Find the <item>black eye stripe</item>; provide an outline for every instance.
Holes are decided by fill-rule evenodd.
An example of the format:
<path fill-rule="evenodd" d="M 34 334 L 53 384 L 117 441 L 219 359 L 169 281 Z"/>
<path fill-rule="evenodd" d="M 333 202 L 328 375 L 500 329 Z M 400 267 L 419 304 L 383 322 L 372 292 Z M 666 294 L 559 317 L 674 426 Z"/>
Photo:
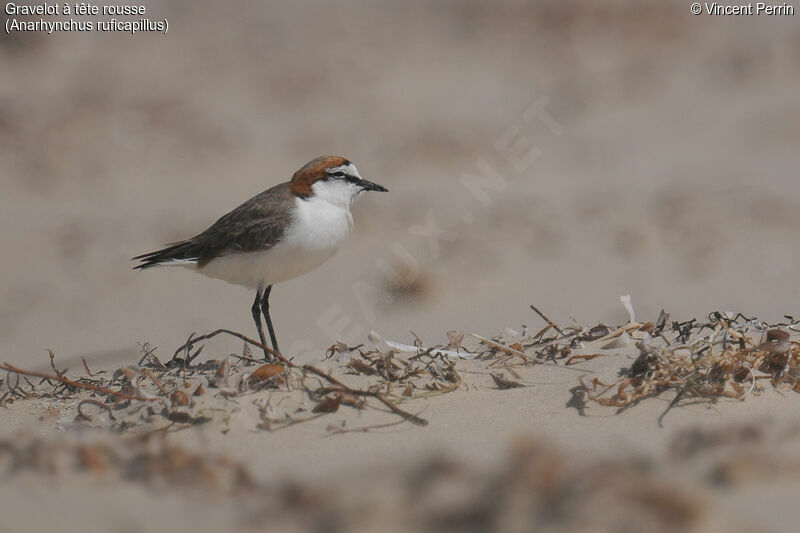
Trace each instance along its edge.
<path fill-rule="evenodd" d="M 358 183 L 361 181 L 358 177 L 348 174 L 343 171 L 337 171 L 335 172 L 331 172 L 327 173 L 324 179 L 332 178 L 339 179 L 343 179 L 350 183 Z"/>

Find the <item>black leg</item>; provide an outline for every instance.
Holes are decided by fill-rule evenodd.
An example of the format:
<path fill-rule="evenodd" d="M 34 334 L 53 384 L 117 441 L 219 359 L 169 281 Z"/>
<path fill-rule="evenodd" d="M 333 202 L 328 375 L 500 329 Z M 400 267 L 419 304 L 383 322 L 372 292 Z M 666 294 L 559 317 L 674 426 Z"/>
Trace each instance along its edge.
<path fill-rule="evenodd" d="M 262 302 L 262 293 L 259 287 L 256 294 L 255 300 L 251 309 L 254 321 L 255 321 L 259 336 L 261 344 L 266 346 L 266 341 L 261 320 L 261 311 L 260 306 Z M 271 355 L 265 351 L 264 353 L 266 359 L 271 359 Z"/>
<path fill-rule="evenodd" d="M 268 285 L 264 290 L 261 301 L 261 310 L 265 318 L 268 329 L 273 350 L 276 352 L 280 353 L 274 329 L 269 312 L 269 297 L 272 289 L 272 285 Z"/>

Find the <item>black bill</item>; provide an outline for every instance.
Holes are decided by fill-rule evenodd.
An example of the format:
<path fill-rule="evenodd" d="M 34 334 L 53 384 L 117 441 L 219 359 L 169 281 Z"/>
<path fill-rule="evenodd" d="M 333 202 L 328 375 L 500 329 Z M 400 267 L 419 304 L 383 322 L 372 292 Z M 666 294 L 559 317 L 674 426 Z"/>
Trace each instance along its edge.
<path fill-rule="evenodd" d="M 387 192 L 389 190 L 382 186 L 367 180 L 361 179 L 359 183 L 363 190 L 368 191 L 372 191 Z"/>

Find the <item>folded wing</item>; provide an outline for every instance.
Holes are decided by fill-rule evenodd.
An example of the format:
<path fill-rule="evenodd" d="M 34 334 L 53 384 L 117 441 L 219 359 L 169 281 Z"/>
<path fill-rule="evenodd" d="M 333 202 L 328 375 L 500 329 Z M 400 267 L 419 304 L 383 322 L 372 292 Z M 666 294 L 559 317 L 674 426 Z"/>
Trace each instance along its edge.
<path fill-rule="evenodd" d="M 290 223 L 290 210 L 294 206 L 295 198 L 289 188 L 289 183 L 283 183 L 265 191 L 245 202 L 218 220 L 204 232 L 190 239 L 172 244 L 160 250 L 137 256 L 132 259 L 140 262 L 134 269 L 146 269 L 159 266 L 194 263 L 201 268 L 215 258 L 220 256 L 264 250 L 270 248 L 280 241 Z"/>

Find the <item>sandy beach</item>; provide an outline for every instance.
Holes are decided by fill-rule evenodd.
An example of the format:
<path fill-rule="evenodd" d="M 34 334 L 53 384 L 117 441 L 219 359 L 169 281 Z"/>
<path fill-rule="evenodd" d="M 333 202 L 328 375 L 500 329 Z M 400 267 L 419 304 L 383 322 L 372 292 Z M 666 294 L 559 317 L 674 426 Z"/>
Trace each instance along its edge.
<path fill-rule="evenodd" d="M 104 385 L 103 393 L 11 371 L 0 372 L 0 512 L 0 531 L 92 531 L 347 530 L 794 531 L 800 474 L 800 427 L 791 358 L 783 363 L 767 331 L 787 332 L 787 354 L 797 350 L 797 246 L 800 32 L 792 16 L 694 16 L 687 3 L 552 1 L 370 3 L 350 0 L 330 5 L 304 1 L 230 6 L 208 1 L 143 2 L 151 20 L 169 20 L 168 33 L 11 32 L 0 37 L 0 244 L 0 361 L 27 372 Z M 350 157 L 364 176 L 390 188 L 354 205 L 355 230 L 342 251 L 319 270 L 276 287 L 270 302 L 282 349 L 290 361 L 274 381 L 249 380 L 261 351 L 227 335 L 210 339 L 189 369 L 140 360 L 149 349 L 164 364 L 188 338 L 224 327 L 254 338 L 249 291 L 176 268 L 134 273 L 131 257 L 198 233 L 243 200 L 284 180 L 311 157 L 328 153 Z M 666 350 L 652 326 L 631 329 L 619 347 L 587 336 L 593 327 L 657 324 L 662 309 L 672 316 L 661 330 L 674 345 L 647 364 L 669 361 L 680 342 L 673 321 L 725 322 L 705 349 L 713 328 L 697 332 L 669 386 L 620 410 L 611 399 L 622 379 L 652 377 L 665 366 L 634 376 L 642 339 Z M 462 348 L 479 356 L 441 358 L 405 377 L 412 353 L 393 355 L 402 367 L 369 373 L 326 351 L 338 342 L 362 348 L 375 365 L 388 358 L 369 337 L 371 330 L 396 343 L 447 347 L 450 332 L 464 333 Z M 719 379 L 707 361 L 740 341 L 728 329 L 742 335 L 746 357 Z M 533 336 L 548 325 L 532 304 L 572 337 L 553 342 L 571 353 L 551 352 Z M 311 365 L 365 395 L 353 394 L 302 366 Z M 376 394 L 409 415 L 425 419 L 425 426 L 392 411 Z M 619 301 L 630 294 L 635 317 Z M 224 360 L 229 366 L 222 382 L 215 376 Z M 572 355 L 603 355 L 566 364 Z"/>
<path fill-rule="evenodd" d="M 12 478 L 2 489 L 3 501 L 21 510 L 33 500 L 49 509 L 47 514 L 10 513 L 9 530 L 51 528 L 69 516 L 68 530 L 106 530 L 110 525 L 138 530 L 190 527 L 204 532 L 224 528 L 353 530 L 536 529 L 614 531 L 629 529 L 654 531 L 791 530 L 796 516 L 791 508 L 800 470 L 800 420 L 793 408 L 800 382 L 795 324 L 777 327 L 727 315 L 720 321 L 696 325 L 697 336 L 688 335 L 675 320 L 671 326 L 631 321 L 619 327 L 546 327 L 539 333 L 514 332 L 462 345 L 462 334 L 451 332 L 449 345 L 398 351 L 372 332 L 373 348 L 334 346 L 324 363 L 259 363 L 246 342 L 240 354 L 199 362 L 216 339 L 202 340 L 164 361 L 150 349 L 138 363 L 100 370 L 87 367 L 71 378 L 53 359 L 51 372 L 39 374 L 8 366 L 0 455 Z"/>

